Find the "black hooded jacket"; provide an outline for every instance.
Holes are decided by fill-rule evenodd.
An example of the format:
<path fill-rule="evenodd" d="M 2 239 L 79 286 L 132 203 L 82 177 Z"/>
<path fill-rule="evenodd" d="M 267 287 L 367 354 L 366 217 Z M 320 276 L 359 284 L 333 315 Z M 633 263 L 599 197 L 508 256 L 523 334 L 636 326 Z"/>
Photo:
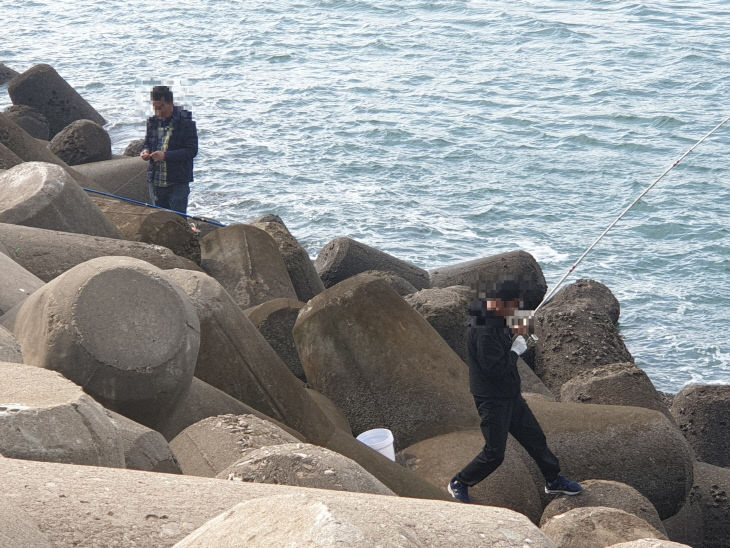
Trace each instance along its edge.
<path fill-rule="evenodd" d="M 476 396 L 496 398 L 512 398 L 520 394 L 520 379 L 517 367 L 518 355 L 511 350 L 512 341 L 511 333 L 503 318 L 487 312 L 484 325 L 471 325 L 467 331 L 467 359 L 469 367 L 470 387 L 471 393 Z"/>

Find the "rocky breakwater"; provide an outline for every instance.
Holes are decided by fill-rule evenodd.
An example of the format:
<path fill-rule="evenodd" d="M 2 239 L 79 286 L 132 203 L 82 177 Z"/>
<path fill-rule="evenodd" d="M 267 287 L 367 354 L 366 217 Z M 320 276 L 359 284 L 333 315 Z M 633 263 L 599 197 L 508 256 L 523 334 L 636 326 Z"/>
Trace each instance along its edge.
<path fill-rule="evenodd" d="M 568 476 L 586 483 L 586 493 L 563 504 L 545 496 L 538 470 L 520 445 L 511 438 L 503 466 L 473 491 L 476 505 L 455 504 L 444 489 L 448 480 L 483 443 L 468 385 L 462 331 L 469 284 L 508 277 L 519 282 L 525 304 L 534 308 L 547 289 L 540 266 L 527 252 L 515 251 L 428 271 L 352 240 L 334 239 L 313 262 L 278 217 L 209 232 L 200 240 L 200 265 L 162 246 L 167 220 L 154 221 L 159 230 L 130 225 L 113 205 L 80 198 L 90 176 L 123 182 L 126 169 L 141 170 L 135 158 L 70 167 L 10 119 L 0 116 L 0 139 L 14 165 L 0 176 L 0 415 L 0 476 L 8 510 L 0 511 L 0 542 L 9 545 L 197 546 L 294 544 L 528 546 L 670 545 L 666 539 L 702 547 L 722 547 L 730 536 L 730 470 L 723 458 L 729 433 L 713 426 L 723 420 L 728 398 L 726 389 L 688 389 L 672 403 L 661 398 L 625 348 L 617 329 L 619 306 L 609 289 L 594 281 L 580 281 L 565 288 L 537 317 L 538 344 L 535 371 L 520 362 L 524 394 Z M 11 85 L 15 100 L 44 114 L 57 134 L 73 122 L 93 114 L 44 66 Z M 399 454 L 395 463 L 352 437 L 376 426 L 392 429 Z M 58 112 L 53 96 L 76 106 Z"/>

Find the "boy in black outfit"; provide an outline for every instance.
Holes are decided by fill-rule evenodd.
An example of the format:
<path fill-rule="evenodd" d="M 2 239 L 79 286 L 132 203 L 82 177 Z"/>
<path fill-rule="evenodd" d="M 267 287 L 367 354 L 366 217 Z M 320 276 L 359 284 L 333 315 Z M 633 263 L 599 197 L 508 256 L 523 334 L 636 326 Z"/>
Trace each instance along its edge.
<path fill-rule="evenodd" d="M 475 301 L 471 305 L 472 322 L 467 332 L 467 353 L 471 391 L 481 420 L 480 427 L 486 441 L 483 449 L 466 467 L 453 477 L 448 486 L 449 493 L 460 502 L 470 503 L 468 488 L 477 484 L 489 475 L 503 462 L 508 433 L 512 434 L 536 462 L 546 480 L 545 493 L 575 495 L 582 491 L 580 484 L 571 481 L 559 474 L 560 468 L 558 460 L 548 448 L 543 431 L 521 395 L 517 359 L 528 349 L 523 334 L 527 334 L 524 326 L 515 329 L 521 333 L 513 341 L 511 330 L 507 325 L 506 318 L 514 315 L 520 304 L 518 283 L 505 279 L 488 292 L 480 288 Z"/>

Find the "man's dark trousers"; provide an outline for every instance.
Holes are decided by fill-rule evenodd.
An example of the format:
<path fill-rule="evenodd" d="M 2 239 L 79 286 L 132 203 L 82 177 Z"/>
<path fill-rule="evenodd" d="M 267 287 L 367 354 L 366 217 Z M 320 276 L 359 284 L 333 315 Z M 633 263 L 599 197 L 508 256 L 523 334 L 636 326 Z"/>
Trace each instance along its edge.
<path fill-rule="evenodd" d="M 539 424 L 522 396 L 518 395 L 512 398 L 500 398 L 473 396 L 482 422 L 480 427 L 485 439 L 485 444 L 481 452 L 460 472 L 454 478 L 468 486 L 474 486 L 498 468 L 504 459 L 508 434 L 511 433 L 536 462 L 546 480 L 551 482 L 558 478 L 560 470 L 559 461 L 547 446 L 545 437 Z"/>

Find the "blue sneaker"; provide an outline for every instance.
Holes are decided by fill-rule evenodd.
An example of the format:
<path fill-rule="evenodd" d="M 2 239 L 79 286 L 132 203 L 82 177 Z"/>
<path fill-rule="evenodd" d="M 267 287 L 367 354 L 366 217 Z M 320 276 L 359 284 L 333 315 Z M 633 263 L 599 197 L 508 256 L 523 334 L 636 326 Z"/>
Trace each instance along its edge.
<path fill-rule="evenodd" d="M 448 486 L 448 492 L 457 500 L 463 503 L 471 503 L 468 492 L 468 486 L 456 480 L 451 480 Z"/>
<path fill-rule="evenodd" d="M 583 488 L 579 483 L 568 480 L 565 476 L 559 475 L 555 481 L 546 484 L 545 489 L 545 494 L 555 494 L 576 495 L 582 492 Z"/>

